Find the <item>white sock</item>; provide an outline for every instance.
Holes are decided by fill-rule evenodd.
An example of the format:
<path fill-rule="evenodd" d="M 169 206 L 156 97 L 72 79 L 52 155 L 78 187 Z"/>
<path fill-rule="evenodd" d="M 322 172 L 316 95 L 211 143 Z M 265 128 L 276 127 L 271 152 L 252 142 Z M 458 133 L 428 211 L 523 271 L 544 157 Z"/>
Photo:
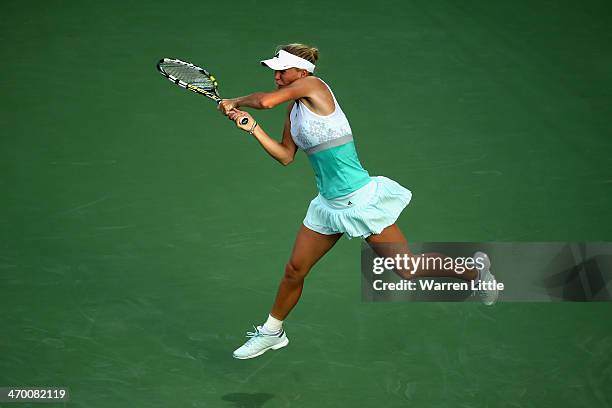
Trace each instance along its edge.
<path fill-rule="evenodd" d="M 279 332 L 282 328 L 283 321 L 277 319 L 270 315 L 269 315 L 267 320 L 266 321 L 263 326 L 264 331 L 269 334 L 274 334 Z"/>

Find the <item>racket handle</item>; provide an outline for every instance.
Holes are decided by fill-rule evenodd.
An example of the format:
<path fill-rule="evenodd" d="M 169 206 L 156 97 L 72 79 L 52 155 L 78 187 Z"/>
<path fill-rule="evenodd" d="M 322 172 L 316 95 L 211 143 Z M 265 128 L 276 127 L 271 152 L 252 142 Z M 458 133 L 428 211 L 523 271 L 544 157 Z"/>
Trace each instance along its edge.
<path fill-rule="evenodd" d="M 245 117 L 240 120 L 240 124 L 245 125 L 249 122 L 248 118 L 246 117 Z M 217 102 L 218 106 L 221 103 L 222 99 L 219 99 Z"/>

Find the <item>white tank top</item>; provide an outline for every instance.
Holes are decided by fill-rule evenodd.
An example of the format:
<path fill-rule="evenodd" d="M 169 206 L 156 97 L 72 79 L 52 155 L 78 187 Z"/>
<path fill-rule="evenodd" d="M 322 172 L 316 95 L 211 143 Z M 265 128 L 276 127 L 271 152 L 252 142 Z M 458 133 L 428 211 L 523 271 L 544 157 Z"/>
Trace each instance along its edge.
<path fill-rule="evenodd" d="M 333 113 L 325 116 L 319 115 L 311 111 L 302 103 L 296 101 L 290 113 L 291 129 L 292 138 L 297 146 L 303 150 L 307 150 L 315 146 L 352 134 L 350 126 L 346 117 L 339 105 L 331 89 L 325 82 L 318 78 L 322 82 L 326 85 L 330 92 L 334 101 L 335 109 Z"/>

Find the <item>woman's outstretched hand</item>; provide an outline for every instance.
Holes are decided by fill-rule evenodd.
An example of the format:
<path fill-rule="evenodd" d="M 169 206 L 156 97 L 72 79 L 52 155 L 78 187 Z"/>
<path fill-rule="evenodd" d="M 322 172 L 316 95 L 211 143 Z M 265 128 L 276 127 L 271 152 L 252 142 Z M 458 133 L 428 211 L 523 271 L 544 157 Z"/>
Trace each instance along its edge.
<path fill-rule="evenodd" d="M 229 112 L 239 107 L 236 100 L 234 99 L 224 99 L 218 104 L 218 108 L 223 114 L 227 116 Z"/>
<path fill-rule="evenodd" d="M 233 109 L 227 113 L 228 119 L 229 119 L 235 122 L 237 127 L 243 130 L 248 131 L 252 129 L 255 122 L 254 118 L 247 112 L 236 109 Z M 244 124 L 242 124 L 244 118 L 247 118 L 249 121 Z"/>

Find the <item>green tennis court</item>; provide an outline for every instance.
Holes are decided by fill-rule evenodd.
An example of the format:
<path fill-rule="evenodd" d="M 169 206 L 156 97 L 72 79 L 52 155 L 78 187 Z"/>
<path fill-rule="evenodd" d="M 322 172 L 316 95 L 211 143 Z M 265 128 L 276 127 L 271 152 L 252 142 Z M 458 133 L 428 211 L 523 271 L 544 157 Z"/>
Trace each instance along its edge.
<path fill-rule="evenodd" d="M 302 152 L 288 168 L 271 160 L 255 141 L 219 114 L 212 102 L 171 85 L 154 70 L 160 57 L 177 57 L 206 67 L 218 77 L 222 97 L 273 89 L 272 73 L 257 62 L 272 55 L 275 45 L 298 41 L 318 46 L 322 54 L 317 72 L 333 89 L 351 123 L 361 161 L 372 175 L 385 174 L 412 190 L 414 198 L 398 222 L 410 241 L 612 241 L 612 158 L 612 6 L 611 2 L 439 0 L 325 2 L 321 0 L 284 2 L 120 1 L 10 1 L 0 3 L 2 46 L 0 168 L 0 387 L 67 386 L 72 400 L 44 405 L 75 407 L 612 407 L 612 303 L 501 303 L 489 308 L 476 303 L 364 303 L 360 297 L 360 240 L 343 240 L 310 272 L 301 301 L 284 325 L 292 341 L 288 348 L 246 361 L 235 360 L 230 353 L 244 341 L 244 332 L 266 317 L 297 231 L 316 189 L 310 165 Z M 270 134 L 281 136 L 284 110 L 251 111 Z M 0 403 L 0 407 L 38 406 L 38 403 Z"/>

